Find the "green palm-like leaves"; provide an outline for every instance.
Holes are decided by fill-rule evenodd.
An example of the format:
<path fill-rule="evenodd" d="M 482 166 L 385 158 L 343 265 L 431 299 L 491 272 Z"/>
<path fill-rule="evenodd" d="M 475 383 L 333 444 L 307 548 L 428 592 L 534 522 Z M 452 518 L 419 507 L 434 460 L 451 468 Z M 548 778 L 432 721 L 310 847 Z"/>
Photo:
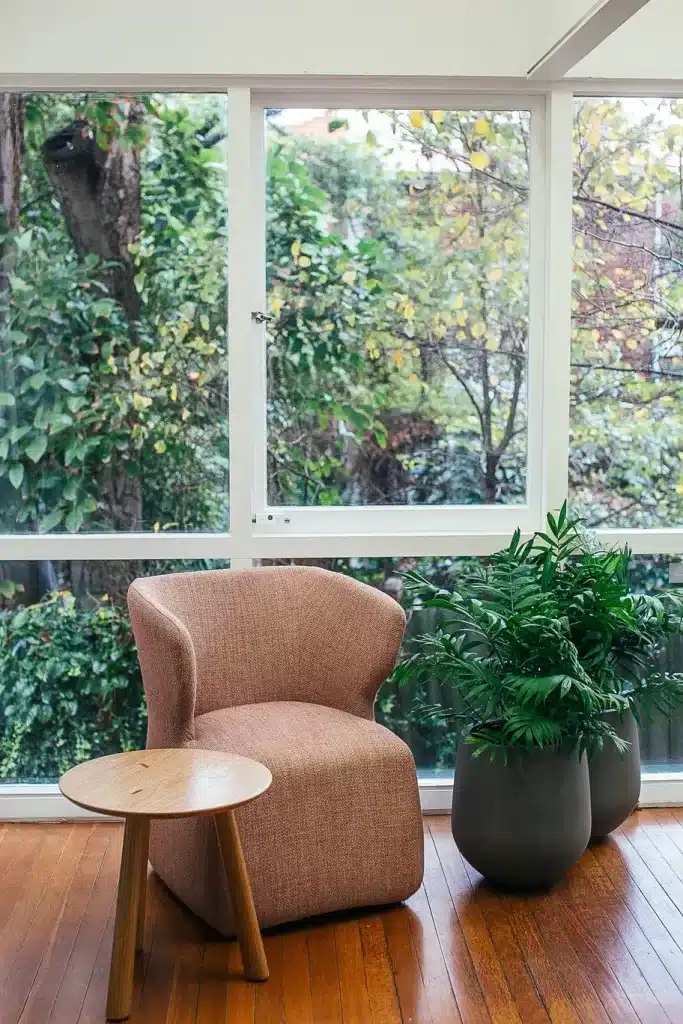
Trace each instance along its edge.
<path fill-rule="evenodd" d="M 547 516 L 547 528 L 523 543 L 517 530 L 508 548 L 490 557 L 486 564 L 465 568 L 454 593 L 435 586 L 416 571 L 405 574 L 406 589 L 425 606 L 445 611 L 445 621 L 437 631 L 417 638 L 413 653 L 399 665 L 394 676 L 399 682 L 441 680 L 456 688 L 462 709 L 456 713 L 433 707 L 421 708 L 425 717 L 456 720 L 464 729 L 468 741 L 491 753 L 514 745 L 529 748 L 567 744 L 598 750 L 607 738 L 624 748 L 604 714 L 632 709 L 638 715 L 656 710 L 668 713 L 683 699 L 683 674 L 662 674 L 655 667 L 668 636 L 683 632 L 683 602 L 670 593 L 655 597 L 630 592 L 630 549 L 599 550 L 578 519 L 569 515 L 565 504 L 557 517 Z"/>

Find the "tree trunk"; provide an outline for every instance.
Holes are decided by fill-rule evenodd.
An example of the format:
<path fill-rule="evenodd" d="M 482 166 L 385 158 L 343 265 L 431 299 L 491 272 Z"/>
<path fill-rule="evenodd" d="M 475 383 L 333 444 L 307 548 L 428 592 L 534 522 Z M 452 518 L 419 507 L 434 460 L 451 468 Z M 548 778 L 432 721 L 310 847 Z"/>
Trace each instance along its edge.
<path fill-rule="evenodd" d="M 14 261 L 13 247 L 3 245 L 1 237 L 4 230 L 15 231 L 19 224 L 21 185 L 21 152 L 23 140 L 24 116 L 23 95 L 18 93 L 0 93 L 0 392 L 15 394 L 15 383 L 11 355 L 5 333 L 8 327 L 11 293 L 10 278 Z M 16 407 L 6 405 L 2 411 L 8 429 L 16 425 Z M 0 505 L 5 505 L 5 497 L 12 488 L 7 479 L 3 478 L 0 488 Z M 12 529 L 14 524 L 4 523 L 4 529 Z"/>
<path fill-rule="evenodd" d="M 24 132 L 24 96 L 20 93 L 0 93 L 0 228 L 16 231 L 20 225 L 21 179 L 21 160 Z M 0 578 L 10 580 L 22 587 L 16 596 L 17 603 L 28 604 L 36 602 L 48 591 L 56 588 L 57 584 L 54 564 L 49 561 L 7 562 L 0 564 Z M 8 320 L 7 305 L 10 295 L 11 255 L 4 252 L 0 243 L 0 391 L 14 393 L 14 376 L 7 346 L 2 339 L 3 331 Z M 14 426 L 16 422 L 16 408 L 5 406 L 4 413 Z M 3 480 L 0 492 L 0 504 L 3 499 L 3 489 L 9 487 L 7 480 Z M 11 531 L 15 524 L 5 523 L 4 528 Z"/>
<path fill-rule="evenodd" d="M 21 150 L 23 139 L 24 109 L 23 95 L 19 93 L 0 93 L 0 205 L 3 209 L 7 227 L 11 230 L 15 230 L 19 222 L 21 175 Z"/>
<path fill-rule="evenodd" d="M 112 139 L 106 151 L 98 146 L 86 121 L 77 120 L 46 140 L 43 147 L 43 156 L 49 179 L 59 201 L 68 232 L 79 255 L 93 254 L 114 265 L 103 270 L 103 278 L 112 297 L 119 302 L 130 324 L 131 348 L 136 344 L 135 336 L 142 306 L 134 281 L 135 269 L 128 247 L 139 238 L 141 214 L 140 148 Z M 101 503 L 106 511 L 106 528 L 115 532 L 139 531 L 142 526 L 142 495 L 139 477 L 127 473 L 125 465 L 114 462 L 102 470 L 99 478 Z M 73 589 L 82 597 L 89 595 L 96 599 L 105 593 L 117 600 L 124 600 L 127 587 L 138 571 L 137 562 L 120 561 L 115 563 L 93 562 L 72 565 Z M 128 113 L 128 124 L 140 123 L 145 113 L 141 103 L 131 102 Z"/>
<path fill-rule="evenodd" d="M 79 255 L 96 254 L 101 260 L 117 264 L 104 272 L 111 295 L 120 302 L 129 321 L 134 324 L 140 317 L 140 300 L 134 281 L 134 268 L 128 247 L 137 240 L 140 230 L 140 152 L 138 146 L 123 146 L 114 138 L 106 151 L 99 148 L 91 134 L 86 121 L 78 120 L 47 139 L 43 147 L 43 155 L 49 179 L 59 200 L 66 225 Z M 139 123 L 143 116 L 143 109 L 140 103 L 132 103 L 128 115 L 129 123 Z"/>

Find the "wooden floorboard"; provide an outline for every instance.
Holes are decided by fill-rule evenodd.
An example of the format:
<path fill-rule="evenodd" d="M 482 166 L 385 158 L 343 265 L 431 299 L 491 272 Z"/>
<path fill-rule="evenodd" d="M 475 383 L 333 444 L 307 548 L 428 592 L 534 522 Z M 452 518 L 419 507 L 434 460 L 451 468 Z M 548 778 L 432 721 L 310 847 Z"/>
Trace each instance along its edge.
<path fill-rule="evenodd" d="M 150 876 L 144 952 L 138 956 L 132 1024 L 484 1024 L 661 1024 L 683 1022 L 683 810 L 638 811 L 608 841 L 590 848 L 564 881 L 549 893 L 517 895 L 491 890 L 455 848 L 447 818 L 425 818 L 425 877 L 423 886 L 405 905 L 334 916 L 265 933 L 271 980 L 261 986 L 244 981 L 237 943 L 223 941 L 174 900 L 154 875 Z M 102 1024 L 104 1017 L 122 830 L 116 824 L 12 825 L 0 825 L 0 1024 Z"/>

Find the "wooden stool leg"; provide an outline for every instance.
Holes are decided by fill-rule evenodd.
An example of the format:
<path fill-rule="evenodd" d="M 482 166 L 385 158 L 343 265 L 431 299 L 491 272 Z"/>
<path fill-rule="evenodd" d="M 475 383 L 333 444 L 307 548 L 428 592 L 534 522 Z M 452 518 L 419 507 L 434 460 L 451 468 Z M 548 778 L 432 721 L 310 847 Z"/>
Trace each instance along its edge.
<path fill-rule="evenodd" d="M 108 1020 L 118 1021 L 126 1019 L 130 1015 L 132 1003 L 137 925 L 141 875 L 140 866 L 148 823 L 147 819 L 137 816 L 126 818 L 117 901 L 112 955 L 106 1013 Z"/>
<path fill-rule="evenodd" d="M 232 902 L 246 977 L 253 981 L 265 981 L 270 976 L 256 913 L 244 856 L 238 830 L 234 811 L 230 810 L 215 816 L 216 825 L 224 863 L 228 887 Z"/>
<path fill-rule="evenodd" d="M 136 946 L 136 951 L 142 951 L 144 946 L 148 866 L 150 818 L 141 818 L 140 823 L 142 834 L 140 844 L 140 886 L 138 902 Z"/>

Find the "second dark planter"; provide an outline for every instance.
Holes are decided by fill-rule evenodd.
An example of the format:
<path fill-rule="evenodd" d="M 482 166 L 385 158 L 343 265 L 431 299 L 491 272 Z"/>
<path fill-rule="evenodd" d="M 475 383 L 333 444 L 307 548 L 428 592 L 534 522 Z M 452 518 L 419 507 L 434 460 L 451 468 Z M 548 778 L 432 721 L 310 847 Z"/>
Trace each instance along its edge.
<path fill-rule="evenodd" d="M 602 751 L 591 756 L 589 766 L 592 818 L 591 839 L 596 840 L 602 839 L 624 822 L 638 804 L 641 783 L 639 739 L 638 728 L 633 714 L 629 711 L 621 717 L 612 712 L 607 716 L 618 736 L 630 743 L 628 753 L 621 755 L 612 741 L 606 741 Z"/>
<path fill-rule="evenodd" d="M 581 856 L 588 845 L 591 828 L 591 809 L 587 758 L 571 750 L 552 748 L 529 751 L 510 749 L 505 763 L 501 756 L 492 762 L 487 752 L 475 758 L 472 745 L 460 742 L 457 750 L 452 813 L 453 836 L 462 855 L 490 882 L 510 888 L 529 889 L 547 887 L 558 881 Z"/>

